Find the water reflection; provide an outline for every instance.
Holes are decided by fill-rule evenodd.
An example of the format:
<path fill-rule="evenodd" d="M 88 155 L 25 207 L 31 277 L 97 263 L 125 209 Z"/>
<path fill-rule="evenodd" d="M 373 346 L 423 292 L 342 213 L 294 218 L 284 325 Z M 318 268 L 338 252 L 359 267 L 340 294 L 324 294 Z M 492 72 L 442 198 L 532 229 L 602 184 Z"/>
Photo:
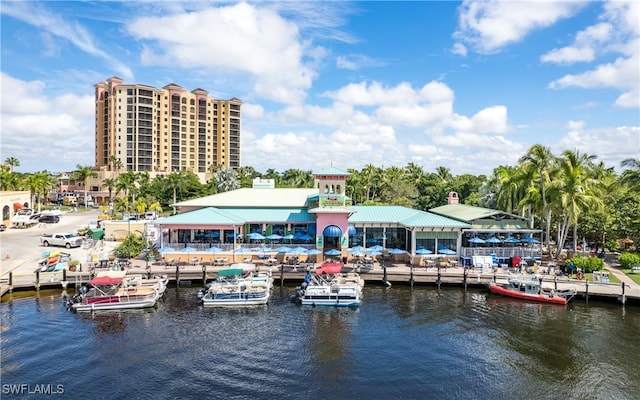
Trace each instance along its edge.
<path fill-rule="evenodd" d="M 575 302 L 567 306 L 533 304 L 491 295 L 487 291 L 446 288 L 395 286 L 391 289 L 373 285 L 365 287 L 363 306 L 356 309 L 299 307 L 288 300 L 293 287 L 275 288 L 269 306 L 238 310 L 201 307 L 196 296 L 197 288 L 170 287 L 156 308 L 134 312 L 68 313 L 58 294 L 16 298 L 1 305 L 0 312 L 2 327 L 2 377 L 4 382 L 43 383 L 43 379 L 65 385 L 65 394 L 81 394 L 98 380 L 111 390 L 101 398 L 156 398 L 253 398 L 257 399 L 330 398 L 484 398 L 499 399 L 526 398 L 635 399 L 640 391 L 640 374 L 637 365 L 640 342 L 640 311 L 611 304 Z M 65 360 L 52 369 L 50 360 Z"/>

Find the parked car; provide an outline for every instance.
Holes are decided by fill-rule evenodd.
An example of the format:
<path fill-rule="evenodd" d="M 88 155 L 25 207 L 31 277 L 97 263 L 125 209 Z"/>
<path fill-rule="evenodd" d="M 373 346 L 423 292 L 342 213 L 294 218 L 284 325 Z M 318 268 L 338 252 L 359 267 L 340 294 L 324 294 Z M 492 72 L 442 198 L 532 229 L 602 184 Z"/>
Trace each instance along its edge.
<path fill-rule="evenodd" d="M 43 223 L 57 223 L 60 221 L 60 217 L 56 215 L 41 215 L 38 220 L 38 222 Z"/>

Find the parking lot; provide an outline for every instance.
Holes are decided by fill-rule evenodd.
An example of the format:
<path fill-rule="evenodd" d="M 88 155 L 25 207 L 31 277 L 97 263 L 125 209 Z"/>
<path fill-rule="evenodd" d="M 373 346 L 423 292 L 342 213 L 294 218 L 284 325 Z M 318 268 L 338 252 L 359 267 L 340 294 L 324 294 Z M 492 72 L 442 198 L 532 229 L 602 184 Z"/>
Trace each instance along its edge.
<path fill-rule="evenodd" d="M 28 228 L 15 228 L 9 227 L 4 231 L 0 233 L 0 275 L 5 276 L 9 271 L 30 273 L 35 270 L 42 252 L 54 249 L 58 249 L 71 254 L 72 258 L 85 262 L 89 252 L 81 247 L 68 249 L 62 247 L 58 248 L 47 248 L 40 245 L 40 236 L 44 234 L 51 234 L 67 232 L 75 234 L 80 226 L 88 224 L 91 220 L 95 221 L 100 211 L 95 208 L 85 211 L 81 206 L 77 212 L 66 212 L 61 214 L 59 223 L 38 223 Z"/>

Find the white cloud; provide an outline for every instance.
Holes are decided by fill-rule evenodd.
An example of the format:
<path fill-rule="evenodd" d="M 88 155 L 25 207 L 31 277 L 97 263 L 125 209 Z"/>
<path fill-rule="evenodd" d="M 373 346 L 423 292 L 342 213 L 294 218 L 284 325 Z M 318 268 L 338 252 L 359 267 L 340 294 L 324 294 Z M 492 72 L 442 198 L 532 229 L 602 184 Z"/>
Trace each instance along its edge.
<path fill-rule="evenodd" d="M 177 64 L 185 68 L 204 68 L 214 72 L 223 70 L 243 73 L 254 80 L 254 91 L 257 96 L 285 103 L 298 103 L 303 100 L 317 73 L 304 60 L 311 54 L 322 54 L 301 39 L 298 27 L 269 8 L 260 8 L 244 3 L 236 4 L 162 17 L 145 17 L 136 19 L 128 25 L 129 32 L 146 45 L 141 60 L 148 65 L 157 64 L 166 65 Z"/>
<path fill-rule="evenodd" d="M 340 69 L 355 70 L 359 70 L 363 68 L 370 67 L 378 67 L 386 65 L 384 62 L 371 58 L 365 55 L 357 54 L 351 54 L 347 55 L 340 56 L 336 58 L 336 67 Z"/>
<path fill-rule="evenodd" d="M 638 70 L 640 63 L 640 2 L 622 2 L 615 1 L 605 3 L 603 12 L 599 19 L 604 20 L 577 33 L 573 45 L 554 50 L 542 56 L 541 60 L 545 62 L 564 63 L 572 63 L 580 61 L 593 61 L 610 53 L 616 53 L 620 56 L 613 62 L 597 64 L 593 69 L 580 73 L 566 75 L 551 82 L 548 87 L 554 89 L 560 89 L 570 87 L 578 87 L 587 89 L 596 88 L 613 88 L 621 90 L 622 94 L 617 98 L 615 104 L 620 107 L 627 108 L 635 108 L 640 107 L 640 74 Z"/>
<path fill-rule="evenodd" d="M 452 48 L 451 51 L 453 54 L 459 55 L 463 57 L 466 57 L 467 55 L 467 48 L 461 43 L 455 43 Z"/>
<path fill-rule="evenodd" d="M 77 164 L 94 165 L 95 161 L 93 151 L 89 150 L 94 148 L 94 96 L 79 96 L 68 94 L 50 98 L 45 93 L 45 85 L 37 81 L 29 82 L 21 81 L 2 72 L 1 91 L 2 106 L 0 123 L 2 135 L 1 159 L 12 156 L 20 160 L 22 172 L 38 170 L 45 160 L 56 160 L 43 163 L 63 170 L 74 170 Z"/>
<path fill-rule="evenodd" d="M 567 124 L 568 129 L 573 130 L 578 130 L 582 129 L 585 125 L 585 122 L 583 121 L 569 121 Z"/>
<path fill-rule="evenodd" d="M 2 13 L 13 17 L 43 30 L 42 36 L 45 47 L 44 54 L 48 55 L 55 54 L 57 45 L 53 42 L 52 34 L 68 41 L 81 50 L 88 54 L 101 59 L 108 65 L 119 73 L 124 78 L 131 78 L 133 74 L 130 68 L 125 64 L 118 61 L 114 55 L 101 50 L 101 46 L 86 28 L 77 22 L 69 22 L 63 16 L 50 11 L 40 4 L 33 2 L 3 2 L 2 7 Z"/>
<path fill-rule="evenodd" d="M 595 58 L 597 49 L 610 38 L 612 31 L 612 26 L 608 23 L 599 23 L 585 29 L 577 34 L 574 43 L 570 46 L 565 47 L 558 49 L 554 49 L 541 57 L 541 62 L 549 62 L 563 64 L 571 64 L 577 62 L 587 62 L 591 61 Z"/>
<path fill-rule="evenodd" d="M 585 154 L 595 155 L 608 166 L 619 168 L 622 160 L 629 158 L 637 158 L 640 153 L 640 127 L 620 126 L 622 127 L 609 127 L 585 129 L 584 126 L 578 126 L 572 128 L 562 137 L 556 142 L 551 145 L 552 151 L 558 154 L 567 149 L 572 151 L 577 150 Z"/>
<path fill-rule="evenodd" d="M 491 0 L 482 2 L 469 0 L 465 0 L 459 8 L 459 23 L 458 30 L 454 33 L 454 37 L 473 46 L 475 50 L 481 53 L 492 53 L 498 51 L 503 47 L 521 40 L 532 30 L 547 27 L 561 19 L 572 16 L 583 6 L 583 2 L 551 1 L 538 1 L 520 2 Z"/>
<path fill-rule="evenodd" d="M 569 74 L 550 83 L 548 88 L 555 89 L 559 89 L 571 87 L 578 87 L 587 89 L 596 88 L 615 88 L 623 90 L 625 92 L 617 98 L 616 103 L 619 107 L 640 107 L 640 77 L 638 71 L 638 67 L 640 64 L 640 54 L 637 54 L 629 58 L 618 58 L 612 63 L 598 65 L 595 69 L 578 74 Z"/>

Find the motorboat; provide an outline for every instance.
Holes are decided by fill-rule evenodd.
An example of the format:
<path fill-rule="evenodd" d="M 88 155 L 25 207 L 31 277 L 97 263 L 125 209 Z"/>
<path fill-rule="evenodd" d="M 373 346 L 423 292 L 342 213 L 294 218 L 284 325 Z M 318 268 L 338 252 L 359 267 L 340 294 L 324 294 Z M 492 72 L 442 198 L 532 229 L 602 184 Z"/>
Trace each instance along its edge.
<path fill-rule="evenodd" d="M 143 275 L 126 275 L 127 285 L 130 286 L 148 286 L 157 288 L 162 297 L 166 291 L 167 286 L 169 280 L 167 275 L 155 275 L 151 277 L 147 277 Z"/>
<path fill-rule="evenodd" d="M 514 298 L 532 301 L 556 304 L 565 305 L 574 298 L 577 292 L 576 288 L 567 288 L 559 290 L 543 288 L 542 283 L 540 278 L 534 277 L 527 279 L 520 277 L 510 277 L 506 285 L 501 285 L 491 282 L 487 285 L 492 293 Z"/>
<path fill-rule="evenodd" d="M 77 294 L 72 297 L 68 302 L 67 307 L 74 311 L 86 311 L 109 310 L 132 309 L 151 307 L 155 305 L 160 296 L 160 291 L 157 285 L 146 285 L 135 279 L 131 280 L 125 278 L 126 271 L 101 271 L 90 281 L 88 286 L 82 286 Z"/>
<path fill-rule="evenodd" d="M 267 304 L 270 297 L 273 279 L 270 271 L 246 272 L 241 268 L 231 268 L 220 270 L 216 279 L 208 284 L 197 293 L 204 307 L 235 307 L 254 306 Z"/>
<path fill-rule="evenodd" d="M 17 210 L 14 215 L 11 219 L 11 223 L 16 227 L 28 227 L 33 225 L 38 224 L 39 220 L 40 214 L 37 210 L 30 208 L 22 208 Z"/>
<path fill-rule="evenodd" d="M 317 306 L 325 306 L 356 307 L 360 305 L 362 297 L 362 290 L 364 286 L 364 280 L 356 273 L 352 272 L 345 274 L 337 272 L 329 275 L 325 270 L 320 267 L 313 273 L 307 273 L 305 280 L 296 290 L 294 300 L 298 302 L 302 305 Z M 334 271 L 338 267 L 332 267 Z"/>

